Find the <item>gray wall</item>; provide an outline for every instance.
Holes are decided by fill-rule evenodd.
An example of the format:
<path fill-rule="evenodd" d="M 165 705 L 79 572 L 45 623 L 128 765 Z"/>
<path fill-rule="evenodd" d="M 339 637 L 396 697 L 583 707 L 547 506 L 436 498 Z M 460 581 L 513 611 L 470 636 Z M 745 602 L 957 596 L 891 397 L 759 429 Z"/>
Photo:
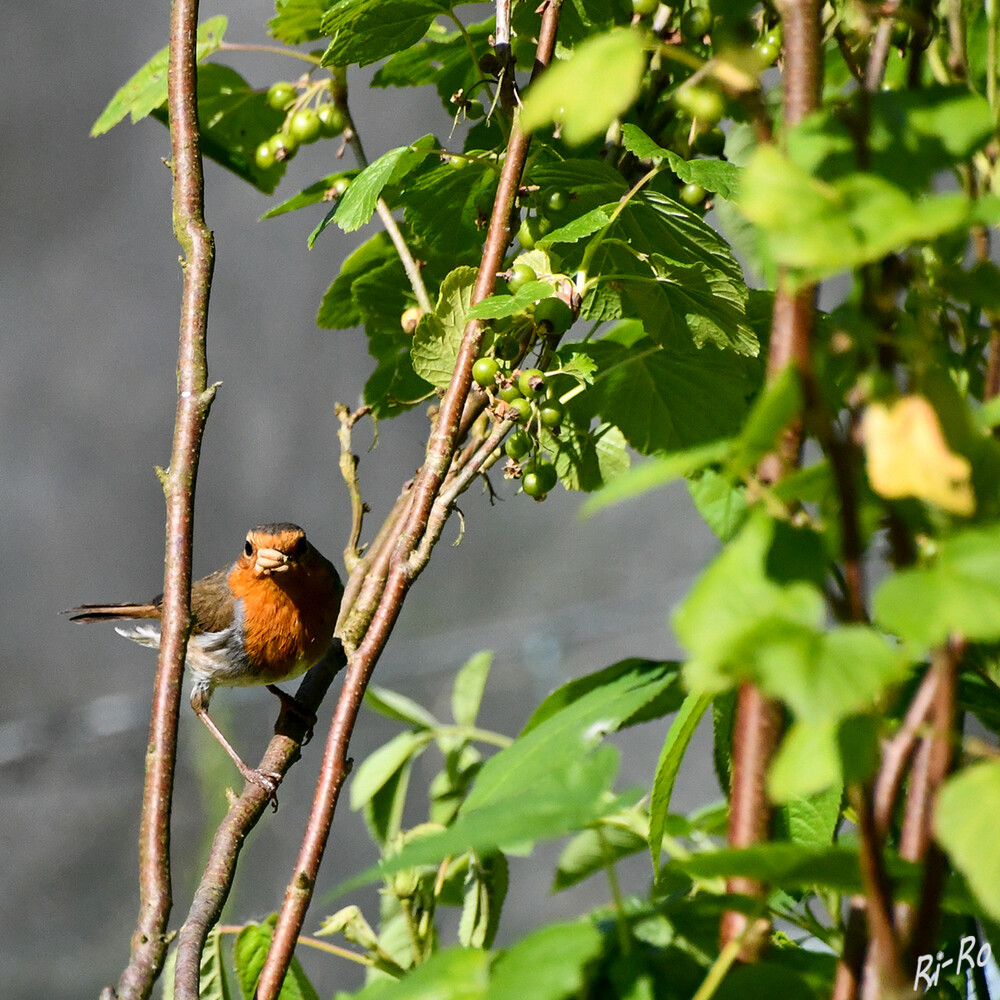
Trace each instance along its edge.
<path fill-rule="evenodd" d="M 0 264 L 0 534 L 5 572 L 0 577 L 0 961 L 9 994 L 59 998 L 92 995 L 121 970 L 136 909 L 136 846 L 148 699 L 156 658 L 103 627 L 75 628 L 56 613 L 81 601 L 145 599 L 162 588 L 163 501 L 152 467 L 167 463 L 172 429 L 180 274 L 170 220 L 167 132 L 158 123 L 122 124 L 105 137 L 89 140 L 88 130 L 115 89 L 166 40 L 168 3 L 7 4 L 0 44 L 5 113 Z M 578 498 L 559 490 L 539 506 L 499 485 L 504 499 L 493 508 L 475 487 L 462 501 L 468 530 L 456 549 L 454 524 L 411 596 L 376 677 L 446 715 L 449 679 L 466 656 L 483 647 L 498 651 L 482 721 L 492 728 L 515 733 L 538 698 L 562 680 L 629 655 L 676 656 L 667 614 L 715 546 L 681 490 L 664 491 L 581 522 Z M 318 214 L 298 213 L 260 224 L 271 201 L 211 164 L 207 167 L 207 214 L 219 247 L 210 326 L 210 376 L 223 382 L 209 422 L 198 489 L 195 571 L 202 574 L 234 559 L 247 527 L 265 520 L 295 520 L 337 562 L 346 537 L 347 496 L 338 474 L 334 401 L 355 402 L 371 365 L 361 333 L 317 330 L 315 308 L 345 253 L 371 233 L 328 232 L 311 253 L 304 242 Z M 280 812 L 266 816 L 248 844 L 228 921 L 262 917 L 279 902 L 315 782 L 329 705 L 305 757 L 283 786 Z M 210 774 L 235 784 L 237 775 L 184 707 L 175 827 L 175 926 L 182 920 L 211 827 L 224 805 Z M 366 74 L 353 73 L 355 111 L 371 157 L 431 129 L 446 137 L 449 126 L 431 91 L 366 93 Z M 360 431 L 361 472 L 374 530 L 402 482 L 419 465 L 425 423 L 420 413 L 382 427 L 378 450 L 369 454 L 370 431 Z M 603 882 L 554 898 L 546 891 L 555 848 L 516 862 L 503 939 L 607 897 Z M 265 745 L 276 709 L 266 692 L 223 692 L 212 707 L 249 760 Z M 371 846 L 345 800 L 322 874 L 321 893 L 374 859 Z M 623 783 L 650 781 L 664 729 L 657 724 L 626 735 Z M 229 6 L 206 3 L 201 15 L 230 14 L 229 39 L 260 43 L 270 5 L 255 0 Z M 278 194 L 285 197 L 331 170 L 332 143 L 301 152 Z M 682 807 L 717 795 L 706 752 L 693 762 L 677 804 Z M 244 57 L 231 62 L 259 87 L 294 72 L 295 63 Z M 397 730 L 366 711 L 352 747 L 359 760 Z M 308 962 L 326 994 L 355 980 L 354 969 L 325 958 Z M 637 863 L 626 872 L 626 888 L 643 889 L 649 864 Z M 317 904 L 306 927 L 314 930 L 328 906 Z M 361 897 L 374 919 L 373 895 Z"/>

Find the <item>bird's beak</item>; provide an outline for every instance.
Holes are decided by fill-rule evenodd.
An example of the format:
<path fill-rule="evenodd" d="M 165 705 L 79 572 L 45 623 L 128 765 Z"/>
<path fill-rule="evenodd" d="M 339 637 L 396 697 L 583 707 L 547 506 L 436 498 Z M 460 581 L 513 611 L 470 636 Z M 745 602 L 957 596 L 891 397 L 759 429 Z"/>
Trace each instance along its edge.
<path fill-rule="evenodd" d="M 255 572 L 260 575 L 266 575 L 286 571 L 290 568 L 287 555 L 276 549 L 262 548 L 257 550 L 255 566 Z"/>

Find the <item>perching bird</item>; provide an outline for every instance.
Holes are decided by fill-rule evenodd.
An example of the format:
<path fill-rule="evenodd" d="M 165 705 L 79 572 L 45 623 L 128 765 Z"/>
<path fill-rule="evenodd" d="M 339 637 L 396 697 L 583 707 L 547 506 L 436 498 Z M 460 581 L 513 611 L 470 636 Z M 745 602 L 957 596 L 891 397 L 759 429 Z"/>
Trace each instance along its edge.
<path fill-rule="evenodd" d="M 244 778 L 259 784 L 273 796 L 278 777 L 247 766 L 207 713 L 215 687 L 264 684 L 285 703 L 295 701 L 273 683 L 296 678 L 313 666 L 329 651 L 344 589 L 335 567 L 310 544 L 303 530 L 290 522 L 261 525 L 247 533 L 243 553 L 231 567 L 224 567 L 191 584 L 192 625 L 185 664 L 193 679 L 191 706 L 239 768 Z M 145 604 L 85 605 L 71 609 L 72 622 L 150 619 L 154 621 L 115 631 L 145 646 L 159 647 L 161 633 L 162 597 Z"/>

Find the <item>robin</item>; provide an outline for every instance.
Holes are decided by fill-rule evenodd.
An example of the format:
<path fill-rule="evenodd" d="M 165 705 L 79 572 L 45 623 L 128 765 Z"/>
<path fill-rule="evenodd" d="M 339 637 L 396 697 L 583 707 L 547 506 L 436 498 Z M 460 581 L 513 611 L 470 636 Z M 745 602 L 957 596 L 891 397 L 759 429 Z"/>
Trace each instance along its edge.
<path fill-rule="evenodd" d="M 207 713 L 214 688 L 263 684 L 286 704 L 295 700 L 275 686 L 275 682 L 293 679 L 314 666 L 330 649 L 344 587 L 334 566 L 312 546 L 301 528 L 289 522 L 262 525 L 248 532 L 242 553 L 232 566 L 222 568 L 191 584 L 191 628 L 185 664 L 193 679 L 191 707 L 236 764 L 242 776 L 274 795 L 279 776 L 248 767 Z M 71 609 L 72 621 L 84 623 L 113 620 L 152 620 L 115 631 L 143 645 L 159 647 L 161 635 L 162 599 L 161 594 L 146 604 L 84 605 Z"/>

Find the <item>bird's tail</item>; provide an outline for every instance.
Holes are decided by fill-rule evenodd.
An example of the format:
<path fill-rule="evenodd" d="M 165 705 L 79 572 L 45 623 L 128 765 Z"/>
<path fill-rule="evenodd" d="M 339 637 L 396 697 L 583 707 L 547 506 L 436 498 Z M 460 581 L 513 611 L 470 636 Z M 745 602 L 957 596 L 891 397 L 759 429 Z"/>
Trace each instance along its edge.
<path fill-rule="evenodd" d="M 73 608 L 63 613 L 71 615 L 70 621 L 86 623 L 115 620 L 158 619 L 162 616 L 160 606 L 152 603 L 146 604 L 130 604 L 84 605 Z"/>

